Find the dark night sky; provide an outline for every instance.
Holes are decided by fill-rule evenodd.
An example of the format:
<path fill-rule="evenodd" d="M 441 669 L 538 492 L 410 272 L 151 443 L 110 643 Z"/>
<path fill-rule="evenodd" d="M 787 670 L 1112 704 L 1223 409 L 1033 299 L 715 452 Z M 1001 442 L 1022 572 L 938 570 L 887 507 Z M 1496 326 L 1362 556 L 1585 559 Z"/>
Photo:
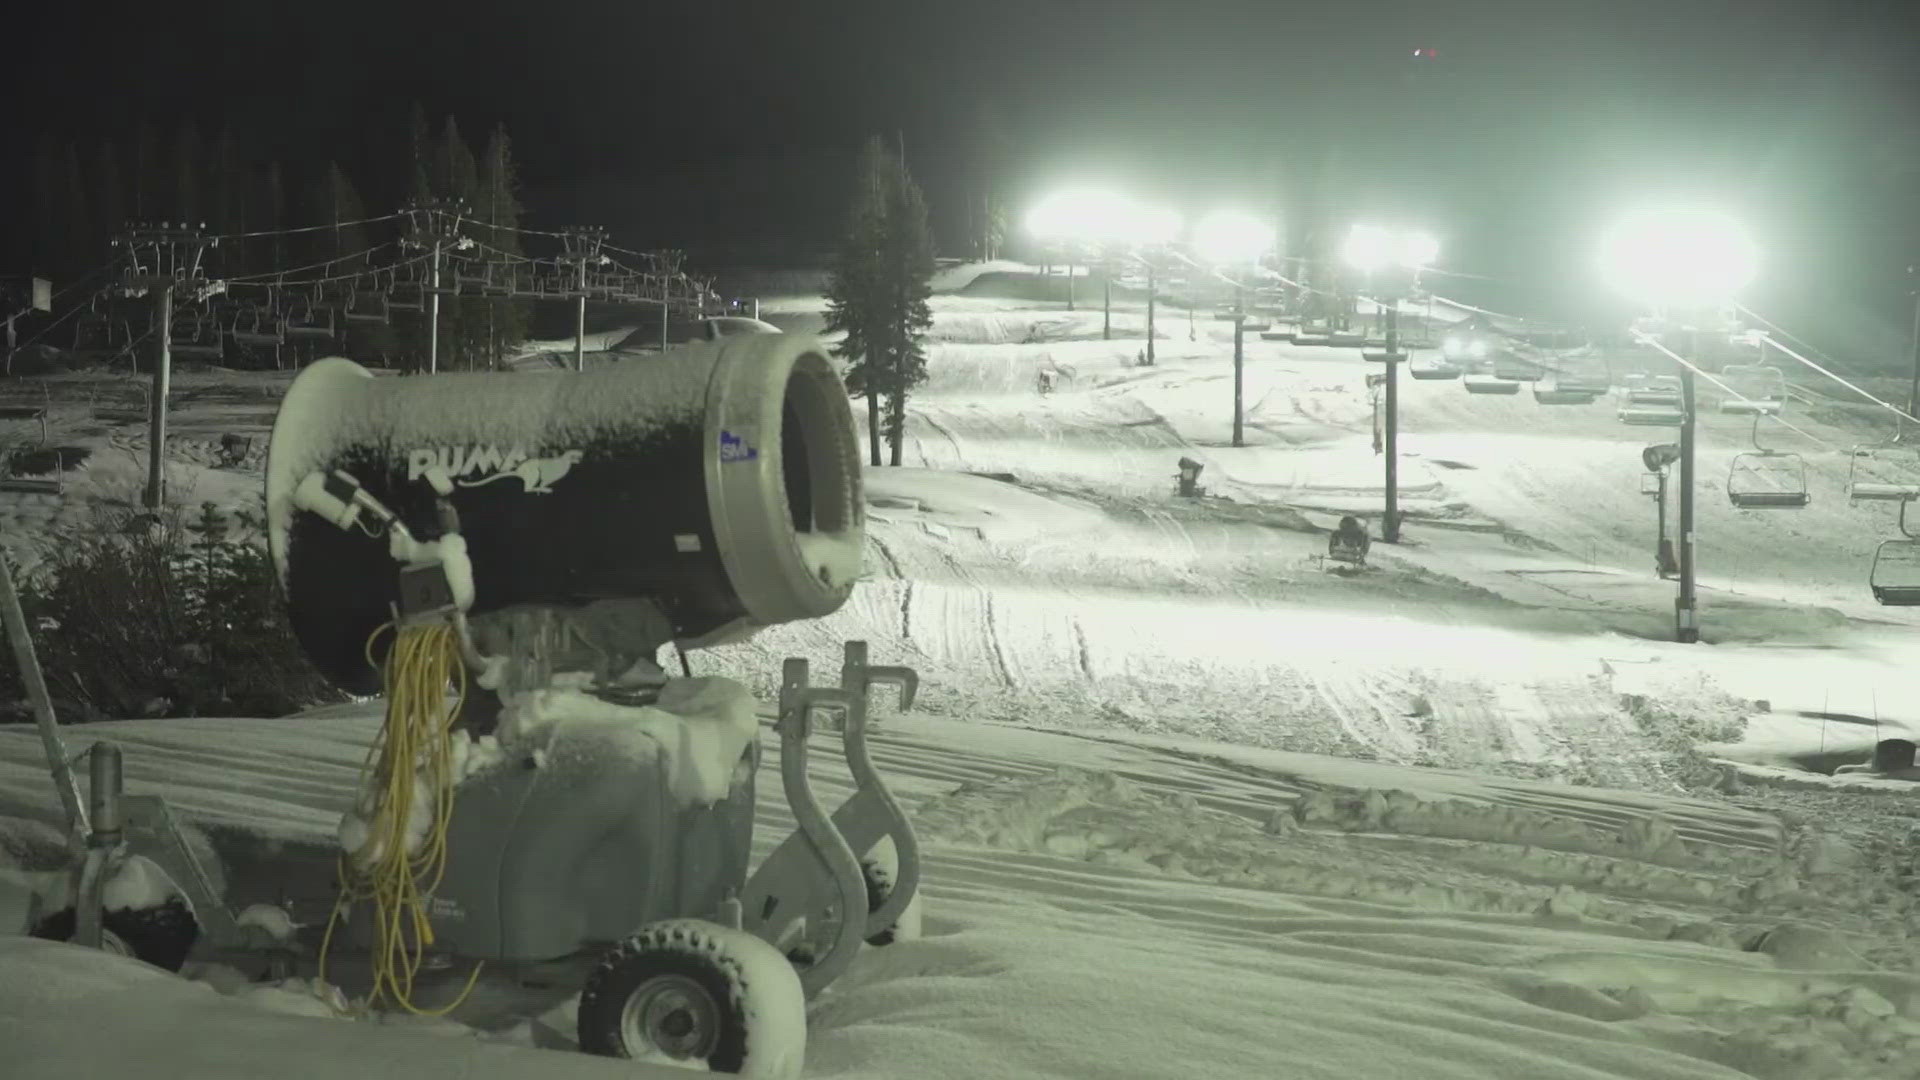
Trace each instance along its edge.
<path fill-rule="evenodd" d="M 1447 241 L 1449 266 L 1528 280 L 1586 275 L 1591 236 L 1607 214 L 1640 193 L 1702 192 L 1745 213 L 1769 251 L 1764 294 L 1785 300 L 1843 277 L 1879 311 L 1898 314 L 1905 265 L 1920 258 L 1920 18 L 1897 2 L 1365 2 L 1075 0 L 789 3 L 314 4 L 217 0 L 196 6 L 46 3 L 13 22 L 4 49 L 8 145 L 24 149 L 42 132 L 89 139 L 191 114 L 205 133 L 229 117 L 293 161 L 336 157 L 365 172 L 416 97 L 434 117 L 453 111 L 473 140 L 498 119 L 515 135 L 534 223 L 603 222 L 632 244 L 830 238 L 838 221 L 849 155 L 868 132 L 899 132 L 953 250 L 976 115 L 986 110 L 1006 125 L 1014 202 L 1058 179 L 1102 179 L 1199 210 L 1221 200 L 1285 209 L 1292 224 L 1380 214 L 1428 224 Z M 1413 61 L 1416 45 L 1439 49 L 1437 64 Z"/>

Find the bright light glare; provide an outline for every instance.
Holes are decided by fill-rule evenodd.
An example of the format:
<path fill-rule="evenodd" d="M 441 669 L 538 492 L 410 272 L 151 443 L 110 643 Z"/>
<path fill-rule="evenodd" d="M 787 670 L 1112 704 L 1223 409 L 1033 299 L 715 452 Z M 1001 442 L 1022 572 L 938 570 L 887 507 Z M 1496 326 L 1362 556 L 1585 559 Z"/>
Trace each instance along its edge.
<path fill-rule="evenodd" d="M 1045 241 L 1152 246 L 1169 242 L 1177 232 L 1180 224 L 1178 215 L 1167 211 L 1144 207 L 1108 189 L 1086 187 L 1060 190 L 1044 199 L 1029 212 L 1025 223 L 1029 233 Z"/>
<path fill-rule="evenodd" d="M 1240 211 L 1220 210 L 1210 214 L 1196 224 L 1193 239 L 1194 250 L 1204 260 L 1219 264 L 1244 264 L 1253 262 L 1274 246 L 1274 229 L 1257 217 Z"/>
<path fill-rule="evenodd" d="M 1723 303 L 1751 282 L 1758 271 L 1758 249 L 1739 223 L 1721 212 L 1688 208 L 1664 208 L 1637 211 L 1620 219 L 1601 241 L 1600 269 L 1607 284 L 1623 296 L 1650 306 L 1699 307 Z"/>
<path fill-rule="evenodd" d="M 1073 188 L 1057 192 L 1044 199 L 1031 210 L 1026 220 L 1027 230 L 1039 239 L 1087 241 L 1098 239 L 1111 225 L 1128 211 L 1126 200 L 1114 192 L 1095 188 Z"/>
<path fill-rule="evenodd" d="M 1342 257 L 1349 264 L 1365 272 L 1372 272 L 1391 265 L 1417 270 L 1434 262 L 1439 256 L 1439 242 L 1429 234 L 1415 232 L 1401 234 L 1375 225 L 1354 225 L 1342 248 Z"/>

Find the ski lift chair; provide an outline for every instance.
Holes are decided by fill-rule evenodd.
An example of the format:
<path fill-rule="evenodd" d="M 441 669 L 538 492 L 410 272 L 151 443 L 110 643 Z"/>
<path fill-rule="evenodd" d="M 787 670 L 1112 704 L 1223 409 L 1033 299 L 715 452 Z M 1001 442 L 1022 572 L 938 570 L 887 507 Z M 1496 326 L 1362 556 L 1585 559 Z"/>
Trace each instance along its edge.
<path fill-rule="evenodd" d="M 208 312 L 196 312 L 191 317 L 174 320 L 169 336 L 168 347 L 171 354 L 183 358 L 221 359 L 224 355 L 224 336 Z"/>
<path fill-rule="evenodd" d="M 110 317 L 101 297 L 95 296 L 87 309 L 78 316 L 75 323 L 73 351 L 78 352 L 95 352 L 110 349 Z"/>
<path fill-rule="evenodd" d="M 1563 406 L 1592 404 L 1599 395 L 1579 386 L 1566 386 L 1557 381 L 1543 389 L 1537 382 L 1531 390 L 1537 404 Z"/>
<path fill-rule="evenodd" d="M 1903 511 L 1905 502 L 1920 497 L 1920 472 L 1909 468 L 1904 475 L 1888 475 L 1870 468 L 1864 470 L 1860 467 L 1863 461 L 1886 460 L 1875 456 L 1893 453 L 1912 454 L 1916 448 L 1892 444 L 1854 446 L 1851 451 L 1847 487 L 1849 502 L 1894 501 L 1902 503 Z"/>
<path fill-rule="evenodd" d="M 1727 492 L 1731 505 L 1738 509 L 1803 509 L 1810 503 L 1804 458 L 1798 454 L 1769 449 L 1758 444 L 1757 431 L 1761 413 L 1754 413 L 1753 449 L 1736 454 L 1731 463 L 1727 484 Z"/>
<path fill-rule="evenodd" d="M 1629 404 L 1619 409 L 1617 415 L 1619 422 L 1632 426 L 1653 426 L 1678 427 L 1682 425 L 1685 415 L 1677 406 L 1667 405 L 1633 404 L 1630 400 Z"/>
<path fill-rule="evenodd" d="M 290 337 L 305 338 L 330 338 L 335 336 L 335 322 L 333 310 L 320 304 L 316 299 L 304 297 L 292 302 L 285 314 L 283 322 L 285 334 Z"/>
<path fill-rule="evenodd" d="M 348 293 L 343 313 L 344 320 L 348 323 L 377 324 L 383 325 L 389 322 L 390 315 L 387 297 L 382 291 L 355 288 Z"/>
<path fill-rule="evenodd" d="M 1410 376 L 1417 380 L 1449 380 L 1461 378 L 1461 368 L 1442 361 L 1430 361 L 1424 364 L 1410 362 L 1407 369 Z"/>
<path fill-rule="evenodd" d="M 1492 367 L 1492 373 L 1495 378 L 1517 382 L 1537 382 L 1545 372 L 1541 366 L 1516 356 L 1510 352 L 1502 350 L 1495 358 Z"/>
<path fill-rule="evenodd" d="M 1651 376 L 1640 386 L 1629 386 L 1626 394 L 1628 405 L 1679 407 L 1682 397 L 1682 390 L 1679 377 L 1672 375 Z"/>
<path fill-rule="evenodd" d="M 1901 500 L 1899 522 L 1902 538 L 1887 540 L 1878 545 L 1870 571 L 1870 589 L 1877 603 L 1886 606 L 1920 606 L 1920 540 L 1911 533 L 1905 521 L 1907 507 L 1912 499 Z"/>
<path fill-rule="evenodd" d="M 1469 394 L 1484 395 L 1513 396 L 1519 394 L 1520 382 L 1505 380 L 1486 374 L 1476 373 L 1463 376 L 1461 382 L 1463 387 Z"/>
<path fill-rule="evenodd" d="M 479 259 L 454 261 L 452 269 L 452 277 L 456 287 L 462 293 L 486 295 L 493 282 L 493 264 Z"/>
<path fill-rule="evenodd" d="M 244 311 L 237 309 L 229 333 L 236 344 L 259 347 L 264 346 L 279 347 L 285 340 L 284 327 L 276 310 L 250 304 Z"/>
<path fill-rule="evenodd" d="M 1784 374 L 1780 369 L 1766 365 L 1728 365 L 1721 370 L 1718 377 L 1732 393 L 1722 397 L 1718 407 L 1721 413 L 1739 415 L 1771 415 L 1780 411 L 1784 404 L 1786 383 Z"/>
<path fill-rule="evenodd" d="M 423 280 L 417 263 L 402 270 L 396 267 L 388 284 L 388 306 L 390 310 L 400 310 L 414 312 L 425 312 L 426 296 Z"/>

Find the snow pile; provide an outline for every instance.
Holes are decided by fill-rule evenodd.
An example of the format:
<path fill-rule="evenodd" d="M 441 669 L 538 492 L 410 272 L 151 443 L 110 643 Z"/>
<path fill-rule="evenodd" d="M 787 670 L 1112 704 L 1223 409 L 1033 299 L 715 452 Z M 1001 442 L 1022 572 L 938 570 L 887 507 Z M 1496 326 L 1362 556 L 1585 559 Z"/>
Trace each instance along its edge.
<path fill-rule="evenodd" d="M 708 805 L 726 797 L 742 753 L 758 736 L 757 701 L 744 685 L 722 677 L 668 679 L 651 707 L 614 704 L 575 689 L 551 689 L 508 695 L 500 719 L 499 744 L 509 758 L 539 753 L 557 768 L 571 761 L 596 761 L 614 753 L 638 764 L 660 760 L 673 797 L 682 805 Z"/>
<path fill-rule="evenodd" d="M 832 533 L 798 532 L 796 538 L 801 558 L 813 575 L 831 590 L 849 585 L 861 576 L 864 568 L 863 555 L 864 534 L 858 530 Z"/>
<path fill-rule="evenodd" d="M 53 1080 L 135 1074 L 157 1080 L 336 1080 L 344 1076 L 404 1076 L 411 1080 L 506 1080 L 534 1076 L 547 1080 L 670 1080 L 684 1072 L 575 1054 L 554 1054 L 471 1037 L 447 1024 L 341 1022 L 337 991 L 297 980 L 260 986 L 235 984 L 232 975 L 201 981 L 182 979 L 135 961 L 69 945 L 26 938 L 0 938 L 0 1038 L 8 1080 Z"/>

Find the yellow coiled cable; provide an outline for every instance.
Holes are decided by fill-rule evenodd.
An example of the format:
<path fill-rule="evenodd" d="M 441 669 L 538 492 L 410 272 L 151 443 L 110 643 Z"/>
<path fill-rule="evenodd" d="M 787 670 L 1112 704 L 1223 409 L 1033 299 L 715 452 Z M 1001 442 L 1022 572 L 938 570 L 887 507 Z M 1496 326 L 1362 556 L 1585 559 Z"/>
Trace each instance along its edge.
<path fill-rule="evenodd" d="M 374 645 L 393 625 L 385 623 L 370 636 L 365 647 L 369 662 L 382 668 L 387 702 L 383 726 L 363 765 L 363 775 L 372 775 L 375 797 L 365 850 L 373 857 L 358 860 L 343 852 L 339 869 L 341 891 L 329 919 L 322 945 L 319 976 L 324 982 L 326 958 L 337 921 L 351 903 L 371 900 L 375 918 L 370 1007 L 386 999 L 419 1016 L 442 1016 L 458 1007 L 471 994 L 481 968 L 477 963 L 458 999 L 439 1009 L 427 1010 L 413 1004 L 414 982 L 434 937 L 424 900 L 438 888 L 445 870 L 447 828 L 453 807 L 454 765 L 449 733 L 467 694 L 467 675 L 454 628 L 438 622 L 398 628 L 384 665 L 374 659 Z M 433 803 L 427 831 L 417 851 L 409 851 L 410 824 L 414 816 L 417 778 Z M 450 684 L 457 688 L 456 704 L 449 711 L 445 695 Z"/>

